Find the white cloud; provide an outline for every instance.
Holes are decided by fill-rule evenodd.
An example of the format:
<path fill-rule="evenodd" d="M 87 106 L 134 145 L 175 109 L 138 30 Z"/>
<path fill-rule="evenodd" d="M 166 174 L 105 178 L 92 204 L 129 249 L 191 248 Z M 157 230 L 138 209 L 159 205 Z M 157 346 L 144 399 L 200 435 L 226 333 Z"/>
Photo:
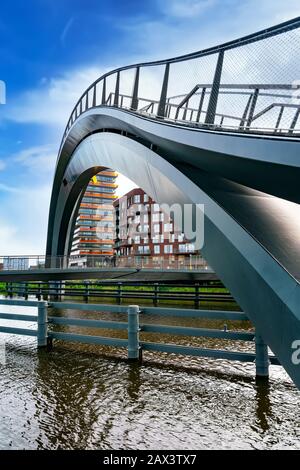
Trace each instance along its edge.
<path fill-rule="evenodd" d="M 159 3 L 166 14 L 176 17 L 183 18 L 189 18 L 201 15 L 208 9 L 214 6 L 217 0 L 168 0 L 168 3 L 164 0 L 159 0 Z"/>
<path fill-rule="evenodd" d="M 86 88 L 95 80 L 104 73 L 102 69 L 92 66 L 90 67 L 68 71 L 65 75 L 44 80 L 34 89 L 29 90 L 17 97 L 10 105 L 6 107 L 4 118 L 19 123 L 33 123 L 56 127 L 62 131 L 66 124 L 72 110 L 77 101 Z"/>
<path fill-rule="evenodd" d="M 63 46 L 65 45 L 66 38 L 74 22 L 74 17 L 70 17 L 65 26 L 61 34 L 60 39 Z"/>
<path fill-rule="evenodd" d="M 23 150 L 11 156 L 9 160 L 20 163 L 20 164 L 36 174 L 46 173 L 51 175 L 53 174 L 57 157 L 57 154 L 52 145 L 43 145 L 39 146 L 34 146 Z"/>
<path fill-rule="evenodd" d="M 1 160 L 0 161 L 0 170 L 1 172 L 4 168 L 5 170 L 6 165 L 5 161 Z"/>
<path fill-rule="evenodd" d="M 0 232 L 0 255 L 17 254 L 43 254 L 45 250 L 47 223 L 51 190 L 51 185 L 38 185 L 37 181 L 34 187 L 16 187 L 6 188 L 12 194 L 5 197 L 5 203 L 0 205 L 0 217 L 1 221 Z"/>

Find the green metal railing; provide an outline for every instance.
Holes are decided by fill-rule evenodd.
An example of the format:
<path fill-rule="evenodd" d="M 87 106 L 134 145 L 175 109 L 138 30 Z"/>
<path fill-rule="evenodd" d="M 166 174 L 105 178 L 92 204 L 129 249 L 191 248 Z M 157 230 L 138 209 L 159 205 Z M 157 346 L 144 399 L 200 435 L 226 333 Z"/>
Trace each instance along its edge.
<path fill-rule="evenodd" d="M 239 321 L 248 319 L 244 312 L 216 311 L 147 307 L 141 307 L 137 305 L 123 306 L 100 304 L 83 304 L 59 302 L 28 301 L 0 299 L 0 305 L 27 307 L 37 307 L 37 315 L 30 315 L 10 313 L 0 313 L 0 319 L 15 321 L 37 322 L 37 329 L 26 329 L 13 327 L 0 326 L 0 333 L 37 336 L 37 347 L 52 347 L 53 340 L 57 340 L 109 346 L 120 348 L 127 348 L 128 360 L 141 360 L 143 351 L 154 351 L 185 355 L 256 363 L 256 375 L 261 376 L 268 376 L 269 364 L 278 365 L 279 363 L 276 357 L 268 356 L 267 347 L 260 336 L 256 336 L 254 332 L 247 332 L 224 329 L 212 329 L 140 323 L 140 314 L 184 317 Z M 186 337 L 202 337 L 217 338 L 227 340 L 238 340 L 251 342 L 255 341 L 256 347 L 255 353 L 203 348 L 156 342 L 140 341 L 140 332 L 147 332 L 180 335 Z M 94 311 L 120 313 L 127 313 L 128 322 L 96 320 L 83 318 L 75 318 L 48 316 L 49 307 L 53 308 L 86 311 Z M 121 330 L 127 331 L 127 339 L 114 338 L 76 333 L 52 331 L 48 325 L 84 327 Z"/>

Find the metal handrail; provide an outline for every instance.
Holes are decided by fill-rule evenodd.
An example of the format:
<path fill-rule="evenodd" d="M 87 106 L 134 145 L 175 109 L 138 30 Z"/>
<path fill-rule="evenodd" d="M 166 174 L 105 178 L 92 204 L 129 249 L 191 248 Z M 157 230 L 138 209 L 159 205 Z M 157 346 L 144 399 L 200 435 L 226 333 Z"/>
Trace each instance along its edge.
<path fill-rule="evenodd" d="M 134 86 L 135 94 L 137 94 L 137 88 L 136 84 L 138 79 L 140 67 L 150 67 L 162 65 L 166 65 L 166 69 L 165 73 L 169 73 L 168 68 L 170 64 L 208 56 L 214 54 L 219 54 L 220 62 L 218 67 L 222 66 L 224 52 L 235 48 L 243 46 L 287 32 L 300 27 L 300 16 L 293 19 L 274 26 L 226 43 L 188 54 L 163 60 L 140 63 L 130 65 L 117 68 L 104 74 L 93 82 L 85 91 L 78 100 L 72 111 L 63 135 L 61 146 L 62 146 L 65 138 L 71 126 L 86 109 L 89 109 L 88 96 L 89 92 L 93 90 L 93 108 L 96 104 L 96 86 L 101 82 L 105 83 L 106 78 L 117 73 L 118 90 L 119 92 L 119 78 L 122 71 L 133 69 L 137 70 Z M 216 94 L 221 83 L 216 83 L 216 75 L 214 82 L 208 85 Z M 112 93 L 108 97 L 102 96 L 102 105 L 107 105 L 108 101 L 112 106 Z M 213 111 L 215 96 L 212 99 L 212 105 L 206 119 L 209 120 Z M 139 99 L 146 100 L 132 95 L 132 102 L 136 102 Z M 278 89 L 285 89 L 286 85 L 278 85 Z M 114 106 L 118 105 L 118 97 L 115 97 Z M 255 85 L 247 85 L 247 88 L 253 89 Z M 166 76 L 164 81 L 166 86 L 168 80 L 168 76 Z M 265 85 L 266 89 L 272 87 L 272 85 Z M 132 111 L 137 111 L 133 107 Z M 164 96 L 162 92 L 161 98 Z"/>

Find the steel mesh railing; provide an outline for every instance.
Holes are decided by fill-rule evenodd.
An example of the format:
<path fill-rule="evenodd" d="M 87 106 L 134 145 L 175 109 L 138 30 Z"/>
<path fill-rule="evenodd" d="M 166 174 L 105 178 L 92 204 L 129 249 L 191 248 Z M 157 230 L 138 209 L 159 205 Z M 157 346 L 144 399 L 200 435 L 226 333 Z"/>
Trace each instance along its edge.
<path fill-rule="evenodd" d="M 203 270 L 213 272 L 206 261 L 201 255 L 197 254 L 185 256 L 181 253 L 176 253 L 177 256 L 139 255 L 120 256 L 90 255 L 49 256 L 39 255 L 35 255 L 29 256 L 25 255 L 13 256 L 0 256 L 0 272 L 23 271 L 32 271 L 50 269 L 66 269 L 70 268 L 76 270 L 92 269 L 94 268 L 99 269 L 124 268 L 134 269 L 169 270 Z"/>
<path fill-rule="evenodd" d="M 234 41 L 191 54 L 166 60 L 123 67 L 103 75 L 86 90 L 73 109 L 64 134 L 64 139 L 76 120 L 85 112 L 94 107 L 105 106 L 121 108 L 153 118 L 189 126 L 219 130 L 283 135 L 291 137 L 300 136 L 300 16 L 289 21 Z"/>

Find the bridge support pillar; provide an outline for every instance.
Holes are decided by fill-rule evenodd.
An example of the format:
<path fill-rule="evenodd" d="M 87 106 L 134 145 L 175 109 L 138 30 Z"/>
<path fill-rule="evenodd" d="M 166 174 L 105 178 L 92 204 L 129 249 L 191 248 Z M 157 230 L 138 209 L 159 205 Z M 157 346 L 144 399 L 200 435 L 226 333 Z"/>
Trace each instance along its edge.
<path fill-rule="evenodd" d="M 130 305 L 128 309 L 128 362 L 136 362 L 141 359 L 140 355 L 139 336 L 139 306 L 135 305 Z"/>
<path fill-rule="evenodd" d="M 255 363 L 256 367 L 256 377 L 263 377 L 267 378 L 269 375 L 269 366 L 270 362 L 268 356 L 268 348 L 262 337 L 260 335 L 256 335 L 255 339 L 256 355 Z"/>
<path fill-rule="evenodd" d="M 47 303 L 43 301 L 40 301 L 38 305 L 38 319 L 37 326 L 38 324 L 37 337 L 37 344 L 38 348 L 42 348 L 47 347 L 48 327 Z"/>

